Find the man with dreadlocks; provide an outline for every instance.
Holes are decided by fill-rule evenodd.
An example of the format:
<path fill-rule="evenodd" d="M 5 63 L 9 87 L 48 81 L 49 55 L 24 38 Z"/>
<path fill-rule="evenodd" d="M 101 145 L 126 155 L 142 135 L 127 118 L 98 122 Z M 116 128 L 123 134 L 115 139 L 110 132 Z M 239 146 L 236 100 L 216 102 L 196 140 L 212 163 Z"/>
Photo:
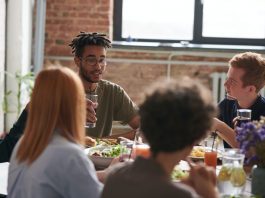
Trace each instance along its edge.
<path fill-rule="evenodd" d="M 88 129 L 87 135 L 95 137 L 103 137 L 111 135 L 112 121 L 115 120 L 127 123 L 134 129 L 139 128 L 139 118 L 136 114 L 137 108 L 122 88 L 118 85 L 102 79 L 102 75 L 106 67 L 106 49 L 111 47 L 111 42 L 107 39 L 105 34 L 80 32 L 80 34 L 76 36 L 69 45 L 72 49 L 75 56 L 74 59 L 75 63 L 79 69 L 79 75 L 84 85 L 86 93 L 96 93 L 99 95 L 97 112 L 96 114 L 92 107 L 94 104 L 90 101 L 88 103 L 87 120 L 91 122 L 96 122 L 96 127 Z M 26 125 L 27 115 L 27 108 L 25 108 L 16 122 L 10 131 L 0 143 L 0 163 L 8 161 L 17 142 L 23 133 Z M 134 131 L 115 136 L 123 136 L 132 139 L 134 136 Z M 86 143 L 94 140 L 87 136 L 86 139 Z"/>
<path fill-rule="evenodd" d="M 92 107 L 94 104 L 90 101 L 88 102 L 87 115 L 87 121 L 92 122 L 96 122 L 96 127 L 87 129 L 87 135 L 94 137 L 105 137 L 111 135 L 112 123 L 113 120 L 117 121 L 121 121 L 130 125 L 134 129 L 139 128 L 139 118 L 137 115 L 137 108 L 122 87 L 116 84 L 102 79 L 102 76 L 107 66 L 106 57 L 106 49 L 111 47 L 111 42 L 107 39 L 105 34 L 80 32 L 72 41 L 69 45 L 72 49 L 72 53 L 74 54 L 74 61 L 79 70 L 79 75 L 83 83 L 86 92 L 96 94 L 98 95 L 98 105 L 96 113 Z M 123 136 L 132 139 L 134 134 L 132 131 L 121 135 Z"/>

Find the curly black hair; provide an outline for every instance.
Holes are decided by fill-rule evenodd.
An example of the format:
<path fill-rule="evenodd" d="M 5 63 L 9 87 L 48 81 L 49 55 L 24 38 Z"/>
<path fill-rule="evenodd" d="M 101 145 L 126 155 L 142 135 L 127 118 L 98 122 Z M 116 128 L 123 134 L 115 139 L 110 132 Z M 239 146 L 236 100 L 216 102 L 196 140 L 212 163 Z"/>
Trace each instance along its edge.
<path fill-rule="evenodd" d="M 72 53 L 76 54 L 74 55 L 79 57 L 82 55 L 84 48 L 85 47 L 89 45 L 94 45 L 101 46 L 105 48 L 110 48 L 111 46 L 111 42 L 110 40 L 106 38 L 106 34 L 98 33 L 92 33 L 84 32 L 80 32 L 72 41 L 69 45 L 72 49 Z"/>
<path fill-rule="evenodd" d="M 210 91 L 203 86 L 200 82 L 189 78 L 182 78 L 177 81 L 169 81 L 161 82 L 153 87 L 153 90 L 147 96 L 144 102 L 140 106 L 139 113 L 141 118 L 140 123 L 140 129 L 150 145 L 152 153 L 155 155 L 159 152 L 175 152 L 195 143 L 204 137 L 211 128 L 214 116 L 216 116 L 217 110 L 216 105 L 213 103 Z"/>

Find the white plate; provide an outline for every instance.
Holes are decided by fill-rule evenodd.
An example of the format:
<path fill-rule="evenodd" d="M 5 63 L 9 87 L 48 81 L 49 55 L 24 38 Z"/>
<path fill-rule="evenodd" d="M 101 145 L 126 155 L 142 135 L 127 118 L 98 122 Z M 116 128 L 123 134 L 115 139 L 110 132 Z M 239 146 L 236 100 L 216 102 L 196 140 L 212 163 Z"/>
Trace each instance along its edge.
<path fill-rule="evenodd" d="M 86 154 L 91 160 L 94 164 L 96 168 L 100 168 L 99 169 L 108 167 L 113 159 L 113 157 L 106 157 L 96 156 L 90 155 L 94 152 L 97 151 L 101 151 L 107 148 L 109 148 L 108 146 L 104 146 L 100 145 L 98 146 L 97 146 L 85 149 L 85 152 Z"/>
<path fill-rule="evenodd" d="M 204 159 L 204 155 L 205 151 L 209 150 L 207 151 L 211 150 L 211 147 L 198 146 L 194 146 L 193 148 L 193 152 L 195 148 L 196 149 L 202 150 L 203 154 L 203 156 L 197 156 L 191 155 L 192 153 L 188 156 L 193 159 L 198 160 Z M 221 158 L 222 156 L 222 152 L 219 150 L 217 150 L 217 158 Z M 216 151 L 216 149 L 213 150 Z"/>

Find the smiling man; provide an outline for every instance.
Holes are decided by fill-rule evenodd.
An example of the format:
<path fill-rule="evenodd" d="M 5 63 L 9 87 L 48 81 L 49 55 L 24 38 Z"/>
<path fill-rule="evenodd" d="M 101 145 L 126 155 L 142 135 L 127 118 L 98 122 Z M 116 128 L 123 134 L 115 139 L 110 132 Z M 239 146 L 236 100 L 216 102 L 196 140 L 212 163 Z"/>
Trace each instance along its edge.
<path fill-rule="evenodd" d="M 75 37 L 69 45 L 72 49 L 72 53 L 75 55 L 74 59 L 75 63 L 79 69 L 79 75 L 85 88 L 86 93 L 94 94 L 98 94 L 98 104 L 96 112 L 92 108 L 94 104 L 90 101 L 88 101 L 87 116 L 87 121 L 92 122 L 96 122 L 96 127 L 87 129 L 87 135 L 95 137 L 103 137 L 111 135 L 112 121 L 120 121 L 128 124 L 134 129 L 139 128 L 139 118 L 137 115 L 137 108 L 122 87 L 116 84 L 102 79 L 107 66 L 106 55 L 106 50 L 111 47 L 111 42 L 106 37 L 106 35 L 98 33 L 88 33 L 82 32 Z M 122 136 L 132 139 L 134 135 L 131 131 L 130 133 L 122 134 Z"/>
<path fill-rule="evenodd" d="M 261 116 L 265 116 L 265 98 L 259 94 L 260 90 L 264 87 L 265 81 L 265 60 L 260 54 L 249 52 L 237 54 L 229 61 L 229 68 L 227 74 L 227 79 L 224 84 L 227 94 L 227 98 L 220 102 L 219 107 L 220 111 L 220 115 L 219 119 L 215 119 L 215 127 L 218 131 L 218 133 L 225 141 L 225 147 L 238 147 L 235 137 L 236 135 L 234 129 L 234 120 L 237 115 L 237 109 L 252 109 L 252 115 L 251 120 L 259 120 Z"/>
<path fill-rule="evenodd" d="M 137 114 L 137 107 L 122 88 L 117 84 L 101 79 L 107 65 L 106 58 L 106 49 L 111 47 L 111 42 L 106 38 L 104 34 L 94 33 L 86 33 L 82 32 L 74 38 L 70 45 L 75 56 L 74 59 L 75 63 L 79 69 L 79 75 L 87 93 L 96 93 L 98 96 L 98 103 L 97 112 L 94 111 L 93 106 L 95 104 L 90 101 L 87 102 L 87 121 L 92 122 L 96 122 L 96 127 L 87 129 L 86 144 L 91 145 L 96 141 L 92 139 L 88 136 L 99 137 L 111 136 L 112 122 L 113 120 L 118 121 L 122 121 L 123 123 L 127 123 L 134 129 L 139 128 L 139 117 Z M 4 139 L 0 143 L 0 163 L 8 161 L 17 142 L 23 134 L 26 124 L 28 113 L 27 107 L 25 108 L 18 119 Z M 131 139 L 134 137 L 134 132 L 132 131 L 122 134 L 118 134 L 112 137 L 122 136 Z"/>

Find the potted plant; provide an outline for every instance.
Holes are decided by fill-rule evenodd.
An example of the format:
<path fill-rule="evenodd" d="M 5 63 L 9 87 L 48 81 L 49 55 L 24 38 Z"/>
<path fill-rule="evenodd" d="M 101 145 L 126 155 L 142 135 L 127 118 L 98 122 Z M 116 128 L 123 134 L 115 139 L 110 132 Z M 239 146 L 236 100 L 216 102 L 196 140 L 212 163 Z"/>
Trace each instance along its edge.
<path fill-rule="evenodd" d="M 254 121 L 246 123 L 241 124 L 241 126 L 236 128 L 237 134 L 237 141 L 239 142 L 240 146 L 240 147 L 245 154 L 246 156 L 246 162 L 245 160 L 246 165 L 248 165 L 253 166 L 252 173 L 252 193 L 259 196 L 264 197 L 265 197 L 265 181 L 264 183 L 265 175 L 265 117 L 261 117 L 260 121 Z"/>
<path fill-rule="evenodd" d="M 30 96 L 33 88 L 34 82 L 34 76 L 33 72 L 30 72 L 23 74 L 19 71 L 18 71 L 14 74 L 7 72 L 5 72 L 6 76 L 14 79 L 14 83 L 15 82 L 17 87 L 17 91 L 16 92 L 12 90 L 6 90 L 3 98 L 2 105 L 2 109 L 5 114 L 11 113 L 15 113 L 17 119 L 21 112 L 23 107 L 24 107 L 26 102 L 25 102 Z M 15 97 L 15 102 L 13 101 L 12 103 L 11 97 Z"/>

